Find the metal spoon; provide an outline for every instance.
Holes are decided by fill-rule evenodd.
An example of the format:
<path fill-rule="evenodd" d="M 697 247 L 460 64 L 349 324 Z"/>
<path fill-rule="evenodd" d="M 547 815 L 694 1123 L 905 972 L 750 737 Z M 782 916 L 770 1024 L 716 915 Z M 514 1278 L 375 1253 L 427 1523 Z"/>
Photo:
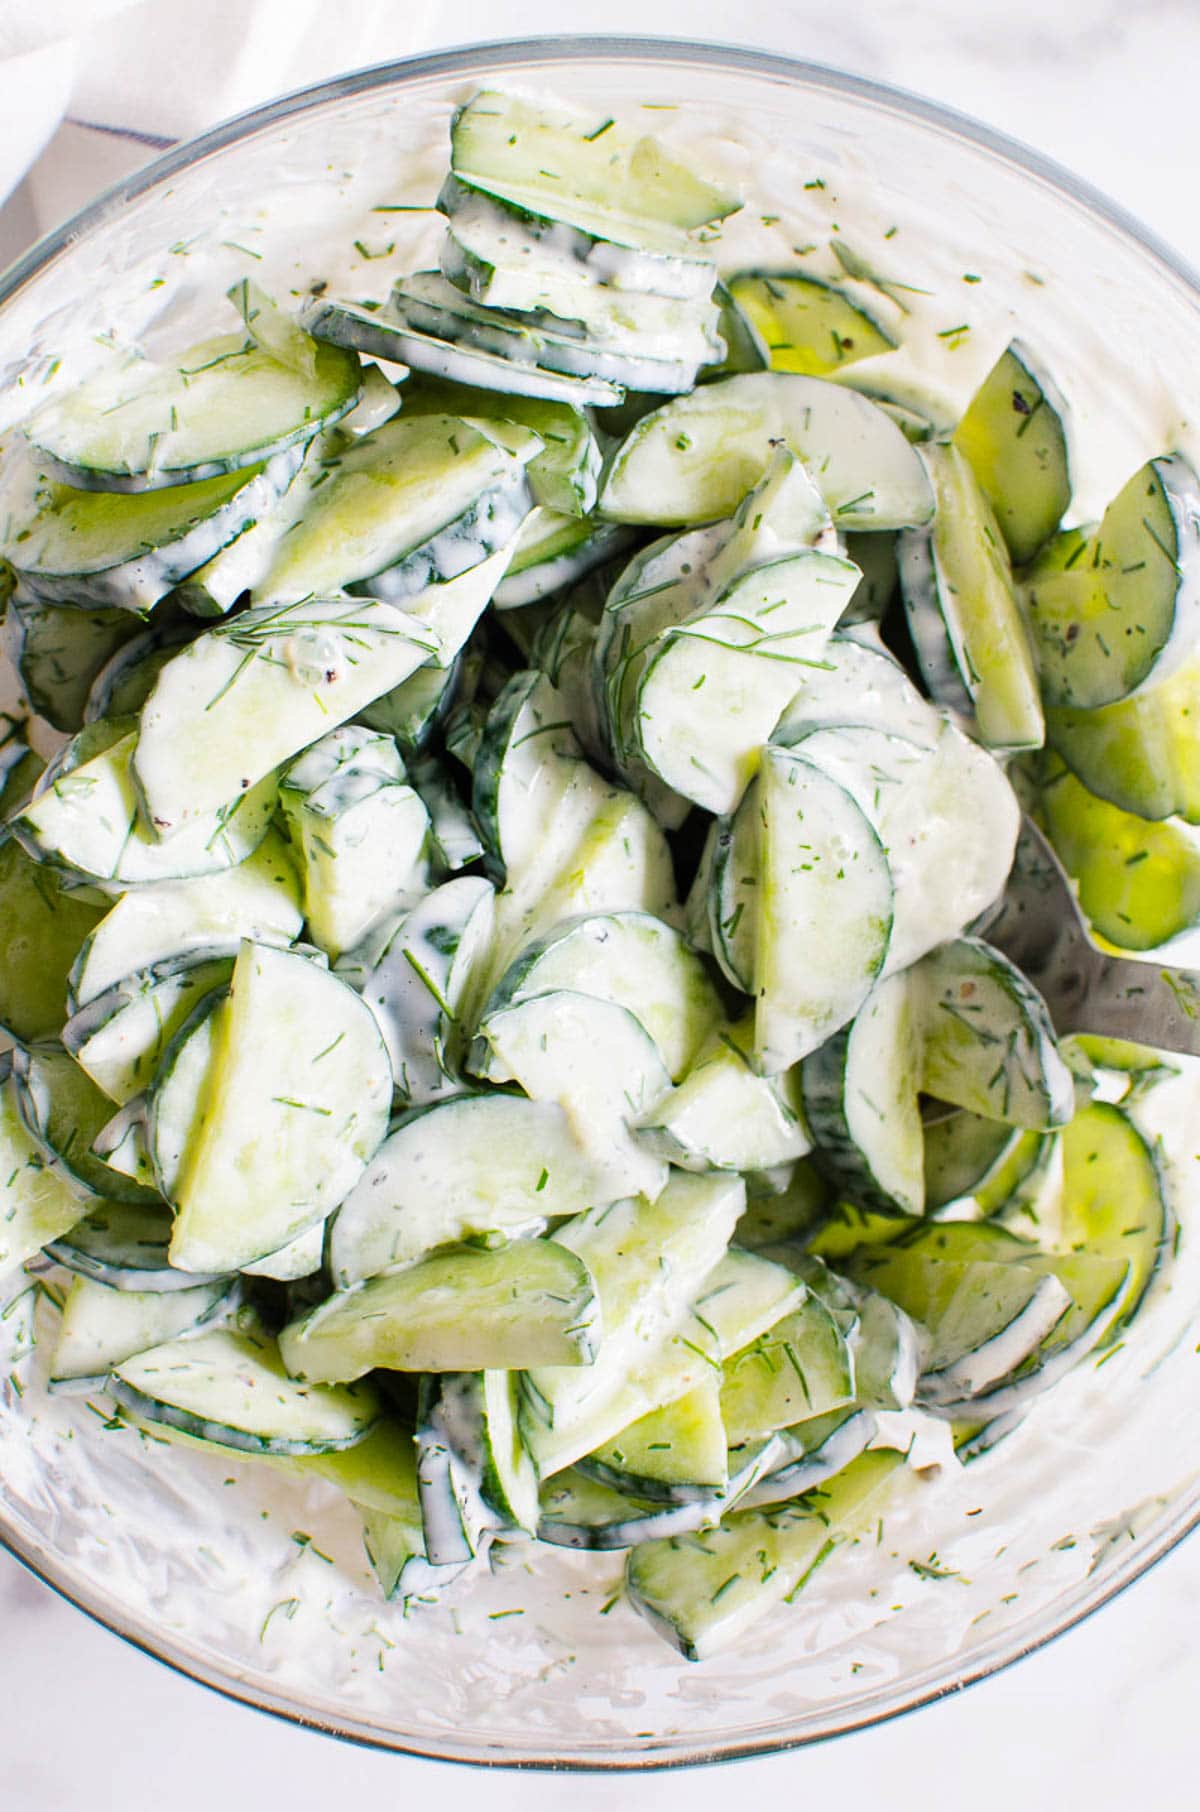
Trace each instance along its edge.
<path fill-rule="evenodd" d="M 1008 886 L 980 933 L 1012 959 L 1043 994 L 1058 1032 L 1086 1032 L 1122 1038 L 1174 1052 L 1200 1055 L 1200 972 L 1167 967 L 1152 961 L 1114 958 L 1097 948 L 1087 933 L 1066 874 L 1041 831 L 1025 817 Z"/>

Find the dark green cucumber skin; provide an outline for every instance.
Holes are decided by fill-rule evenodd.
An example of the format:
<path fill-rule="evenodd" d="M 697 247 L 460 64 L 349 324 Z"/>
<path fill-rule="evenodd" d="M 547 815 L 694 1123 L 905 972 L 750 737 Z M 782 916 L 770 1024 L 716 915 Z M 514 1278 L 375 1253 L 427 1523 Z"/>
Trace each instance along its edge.
<path fill-rule="evenodd" d="M 809 1160 L 834 1187 L 848 1194 L 857 1205 L 870 1210 L 902 1217 L 908 1213 L 879 1184 L 859 1147 L 851 1138 L 843 1107 L 850 1042 L 854 1021 L 800 1063 L 800 1089 L 804 1115 L 815 1143 Z"/>

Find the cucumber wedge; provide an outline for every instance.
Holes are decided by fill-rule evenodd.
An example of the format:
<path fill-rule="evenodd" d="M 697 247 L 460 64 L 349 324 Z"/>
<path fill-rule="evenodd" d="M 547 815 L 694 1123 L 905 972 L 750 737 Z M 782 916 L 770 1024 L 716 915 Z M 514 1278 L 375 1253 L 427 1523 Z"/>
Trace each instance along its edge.
<path fill-rule="evenodd" d="M 134 357 L 100 373 L 36 416 L 27 431 L 36 452 L 65 483 L 101 491 L 141 491 L 219 477 L 285 451 L 346 414 L 358 400 L 362 368 L 350 353 L 310 341 L 311 367 L 304 372 L 234 332 L 189 347 L 169 366 Z"/>
<path fill-rule="evenodd" d="M 539 507 L 529 515 L 515 544 L 505 575 L 496 588 L 494 600 L 497 610 L 509 610 L 533 603 L 573 583 L 627 550 L 635 538 L 635 532 L 625 526 Z"/>
<path fill-rule="evenodd" d="M 1025 592 L 1046 703 L 1086 709 L 1108 705 L 1171 678 L 1192 657 L 1200 624 L 1200 482 L 1183 454 L 1152 459 L 1133 476 L 1105 512 L 1090 548 L 1071 569 L 1032 579 Z"/>
<path fill-rule="evenodd" d="M 89 1201 L 88 1194 L 57 1168 L 47 1165 L 41 1145 L 28 1128 L 16 1079 L 8 1072 L 0 1082 L 0 1161 L 3 1165 L 3 1187 L 0 1191 L 0 1274 L 9 1272 L 33 1257 L 44 1245 L 65 1235 L 94 1204 Z"/>
<path fill-rule="evenodd" d="M 793 1075 L 762 1077 L 752 1069 L 753 1016 L 748 1014 L 732 1026 L 715 1031 L 682 1082 L 662 1098 L 638 1122 L 637 1140 L 647 1149 L 685 1170 L 728 1169 L 742 1172 L 768 1170 L 802 1157 L 812 1148 Z"/>
<path fill-rule="evenodd" d="M 219 1281 L 215 1276 L 202 1277 L 172 1269 L 167 1256 L 173 1215 L 164 1203 L 136 1204 L 100 1202 L 92 1204 L 86 1217 L 59 1238 L 46 1242 L 45 1251 L 55 1262 L 75 1274 L 115 1290 L 126 1290 L 141 1294 L 184 1290 Z"/>
<path fill-rule="evenodd" d="M 847 1343 L 829 1310 L 814 1296 L 725 1363 L 720 1393 L 721 1413 L 731 1447 L 758 1440 L 811 1417 L 823 1416 L 850 1403 L 855 1397 L 854 1365 Z"/>
<path fill-rule="evenodd" d="M 10 1035 L 27 1043 L 57 1036 L 67 1014 L 68 977 L 82 945 L 105 915 L 103 905 L 62 889 L 55 873 L 32 860 L 14 838 L 0 840 L 0 1023 Z"/>
<path fill-rule="evenodd" d="M 234 1298 L 229 1279 L 170 1292 L 144 1293 L 113 1289 L 77 1274 L 68 1290 L 50 1368 L 50 1388 L 102 1386 L 108 1373 L 119 1364 L 204 1325 L 231 1306 Z"/>
<path fill-rule="evenodd" d="M 1124 700 L 1091 710 L 1054 706 L 1047 713 L 1048 743 L 1092 793 L 1141 818 L 1159 820 L 1177 815 L 1193 825 L 1200 822 L 1200 659 L 1194 656 L 1171 677 Z"/>
<path fill-rule="evenodd" d="M 108 1164 L 93 1150 L 94 1142 L 112 1117 L 112 1103 L 67 1052 L 48 1045 L 14 1053 L 13 1072 L 17 1082 L 21 1112 L 46 1164 L 60 1172 L 77 1190 L 106 1200 L 146 1203 L 155 1201 L 157 1194 Z"/>
<path fill-rule="evenodd" d="M 540 1229 L 548 1218 L 572 1213 L 603 1198 L 602 1179 L 595 1164 L 579 1144 L 562 1109 L 555 1104 L 497 1093 L 460 1096 L 402 1116 L 341 1206 L 330 1235 L 330 1267 L 339 1289 L 388 1269 L 409 1264 L 438 1247 L 483 1235 L 515 1236 Z"/>
<path fill-rule="evenodd" d="M 765 1075 L 783 1071 L 820 1045 L 858 1012 L 883 964 L 892 927 L 893 882 L 885 851 L 870 823 L 845 789 L 800 755 L 772 746 L 765 749 L 761 774 L 738 811 L 759 815 L 762 827 L 761 877 L 755 911 L 755 1061 Z M 810 962 L 808 951 L 821 949 L 819 967 Z"/>
<path fill-rule="evenodd" d="M 539 1496 L 538 1538 L 553 1545 L 587 1551 L 609 1552 L 635 1546 L 642 1542 L 681 1534 L 717 1522 L 725 1503 L 722 1498 L 697 1499 L 682 1503 L 667 1503 L 633 1496 L 571 1467 L 555 1475 L 542 1486 Z"/>
<path fill-rule="evenodd" d="M 857 393 L 819 378 L 771 372 L 745 374 L 715 382 L 663 406 L 640 421 L 615 455 L 601 492 L 599 511 L 615 521 L 689 525 L 730 514 L 746 491 L 763 475 L 773 444 L 782 440 L 809 468 L 839 530 L 880 530 L 924 523 L 934 514 L 933 494 L 917 453 L 885 412 Z"/>
<path fill-rule="evenodd" d="M 553 1240 L 515 1241 L 489 1251 L 461 1248 L 427 1258 L 399 1273 L 373 1278 L 335 1295 L 284 1329 L 280 1342 L 285 1363 L 293 1375 L 335 1383 L 357 1378 L 374 1368 L 425 1372 L 511 1370 L 537 1365 L 588 1369 L 600 1335 L 596 1290 L 587 1267 L 576 1254 Z"/>
<path fill-rule="evenodd" d="M 872 1411 L 852 1406 L 794 1424 L 779 1437 L 784 1461 L 749 1489 L 740 1503 L 746 1509 L 760 1509 L 789 1502 L 821 1485 L 846 1469 L 865 1452 L 878 1431 L 877 1420 Z"/>
<path fill-rule="evenodd" d="M 997 1120 L 960 1110 L 924 1125 L 925 1207 L 931 1211 L 954 1205 L 963 1209 L 962 1218 L 987 1218 L 1012 1204 L 1019 1191 L 1022 1195 L 1044 1167 L 1054 1141 L 1048 1137 L 1010 1127 Z"/>
<path fill-rule="evenodd" d="M 37 859 L 68 869 L 113 892 L 163 881 L 185 881 L 237 867 L 258 848 L 270 827 L 280 795 L 272 772 L 207 815 L 195 815 L 177 834 L 164 842 L 151 833 L 140 816 L 132 766 L 139 737 L 133 730 L 101 752 L 52 778 L 13 822 L 14 833 Z"/>
<path fill-rule="evenodd" d="M 227 805 L 290 757 L 404 679 L 437 651 L 429 629 L 391 605 L 373 600 L 341 597 L 250 610 L 203 634 L 165 665 L 142 711 L 132 770 L 148 821 L 161 836 Z"/>
<path fill-rule="evenodd" d="M 711 183 L 672 156 L 660 142 L 607 120 L 569 112 L 552 103 L 484 88 L 455 114 L 451 129 L 451 170 L 459 183 L 547 219 L 623 243 L 669 251 L 686 244 L 686 233 L 739 210 L 741 198 Z"/>
<path fill-rule="evenodd" d="M 684 1396 L 638 1420 L 578 1463 L 578 1471 L 629 1495 L 654 1502 L 683 1503 L 723 1496 L 729 1484 L 726 1432 L 722 1418 L 720 1382 L 714 1372 Z"/>
<path fill-rule="evenodd" d="M 299 881 L 285 840 L 272 828 L 248 860 L 220 874 L 185 882 L 169 882 L 123 894 L 103 917 L 93 923 L 80 946 L 68 979 L 72 1013 L 78 1010 L 120 982 L 166 960 L 197 954 L 234 954 L 241 938 L 286 944 L 298 937 L 303 925 Z"/>
<path fill-rule="evenodd" d="M 1155 1153 L 1129 1116 L 1112 1104 L 1093 1102 L 1082 1108 L 1061 1136 L 1065 1162 L 1063 1188 L 1055 1210 L 1039 1230 L 1044 1243 L 1061 1252 L 1076 1252 L 1129 1264 L 1130 1275 L 1113 1333 L 1132 1318 L 1163 1261 L 1173 1236 L 1173 1219 L 1161 1170 Z"/>
<path fill-rule="evenodd" d="M 116 1401 L 148 1422 L 162 1424 L 219 1446 L 250 1454 L 292 1456 L 349 1448 L 368 1435 L 379 1414 L 379 1401 L 368 1387 L 354 1384 L 337 1388 L 297 1382 L 286 1371 L 276 1342 L 249 1317 L 239 1327 L 217 1330 L 170 1342 L 123 1362 L 114 1371 L 107 1388 Z"/>
<path fill-rule="evenodd" d="M 771 369 L 820 377 L 860 359 L 894 349 L 896 342 L 885 329 L 835 285 L 796 271 L 767 271 L 749 270 L 728 276 L 725 288 L 764 346 Z"/>
<path fill-rule="evenodd" d="M 212 1068 L 202 1092 L 202 1118 L 187 1141 L 173 1198 L 177 1213 L 170 1260 L 184 1270 L 230 1271 L 272 1253 L 326 1217 L 358 1181 L 384 1135 L 391 1096 L 391 1069 L 374 1019 L 360 998 L 327 970 L 302 955 L 245 942 L 238 956 L 227 1001 L 217 1009 Z"/>
<path fill-rule="evenodd" d="M 954 432 L 954 444 L 969 462 L 995 514 L 1014 562 L 1027 563 L 1053 533 L 1071 501 L 1071 482 L 1065 425 L 1066 409 L 1054 385 L 1021 342 L 1012 341 L 978 389 Z"/>
<path fill-rule="evenodd" d="M 780 1604 L 789 1603 L 826 1556 L 876 1522 L 896 1484 L 902 1458 L 896 1453 L 866 1453 L 810 1497 L 770 1511 L 735 1511 L 719 1528 L 676 1540 L 646 1542 L 631 1551 L 626 1574 L 630 1601 L 687 1660 L 704 1661 L 735 1642 Z"/>

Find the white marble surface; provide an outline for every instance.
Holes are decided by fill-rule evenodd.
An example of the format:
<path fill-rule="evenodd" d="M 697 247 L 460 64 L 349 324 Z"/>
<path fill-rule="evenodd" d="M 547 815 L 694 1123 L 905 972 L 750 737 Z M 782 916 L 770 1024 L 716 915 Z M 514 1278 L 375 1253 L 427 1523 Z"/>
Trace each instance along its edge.
<path fill-rule="evenodd" d="M 0 1805 L 4 1812 L 177 1812 L 278 1801 L 294 1812 L 313 1812 L 361 1795 L 436 1793 L 449 1812 L 465 1807 L 614 1809 L 631 1804 L 705 1812 L 736 1792 L 832 1797 L 852 1809 L 876 1801 L 897 1812 L 968 1803 L 977 1812 L 1085 1807 L 1096 1812 L 1140 1802 L 1172 1809 L 1192 1802 L 1200 1745 L 1194 1707 L 1200 1687 L 1194 1606 L 1200 1601 L 1200 1542 L 1191 1541 L 1098 1617 L 1003 1675 L 913 1716 L 816 1750 L 706 1773 L 617 1781 L 476 1774 L 344 1748 L 209 1696 L 99 1630 L 0 1555 Z M 1193 261 L 1200 264 L 1200 129 L 1194 91 L 1200 60 L 1200 9 L 1193 0 L 972 0 L 872 0 L 842 9 L 808 0 L 609 0 L 605 3 L 457 0 L 453 8 L 343 0 L 336 11 L 301 0 L 267 0 L 251 9 L 238 0 L 154 0 L 124 13 L 124 62 L 103 30 L 73 49 L 71 119 L 169 137 L 199 129 L 216 117 L 337 69 L 439 44 L 574 29 L 682 34 L 774 48 L 905 85 L 985 119 L 1060 159 L 1126 205 Z M 76 123 L 65 125 L 0 216 L 0 262 L 147 155 L 144 145 Z M 0 55 L 40 40 L 9 28 L 27 9 L 0 1 Z M 188 82 L 188 71 L 222 62 L 220 99 Z"/>

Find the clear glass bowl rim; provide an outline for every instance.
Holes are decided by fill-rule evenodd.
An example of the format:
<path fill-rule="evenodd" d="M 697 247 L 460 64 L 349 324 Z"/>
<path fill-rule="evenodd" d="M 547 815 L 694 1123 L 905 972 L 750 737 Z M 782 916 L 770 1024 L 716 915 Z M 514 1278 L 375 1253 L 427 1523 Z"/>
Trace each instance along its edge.
<path fill-rule="evenodd" d="M 0 310 L 78 241 L 108 226 L 124 206 L 210 156 L 288 118 L 339 99 L 431 79 L 475 76 L 512 65 L 606 62 L 705 67 L 774 78 L 852 98 L 962 140 L 1042 184 L 1134 243 L 1182 290 L 1200 315 L 1200 273 L 1127 210 L 1055 160 L 962 112 L 897 87 L 816 63 L 746 47 L 670 37 L 562 34 L 531 39 L 492 40 L 381 63 L 290 92 L 168 149 L 142 168 L 110 187 L 28 249 L 0 277 Z M 189 1646 L 126 1617 L 118 1604 L 82 1595 L 67 1568 L 48 1548 L 0 1524 L 0 1545 L 62 1598 L 138 1650 L 230 1700 L 351 1743 L 426 1759 L 495 1767 L 607 1773 L 673 1768 L 773 1754 L 878 1725 L 994 1675 L 1082 1623 L 1133 1583 L 1200 1526 L 1199 1487 L 1153 1537 L 1130 1548 L 1128 1557 L 1062 1615 L 1036 1617 L 976 1652 L 970 1664 L 880 1690 L 870 1702 L 816 1730 L 685 1744 L 656 1738 L 606 1757 L 570 1758 L 529 1751 L 511 1755 L 481 1739 L 433 1745 L 348 1717 L 335 1722 L 316 1717 L 294 1698 L 244 1683 Z"/>

